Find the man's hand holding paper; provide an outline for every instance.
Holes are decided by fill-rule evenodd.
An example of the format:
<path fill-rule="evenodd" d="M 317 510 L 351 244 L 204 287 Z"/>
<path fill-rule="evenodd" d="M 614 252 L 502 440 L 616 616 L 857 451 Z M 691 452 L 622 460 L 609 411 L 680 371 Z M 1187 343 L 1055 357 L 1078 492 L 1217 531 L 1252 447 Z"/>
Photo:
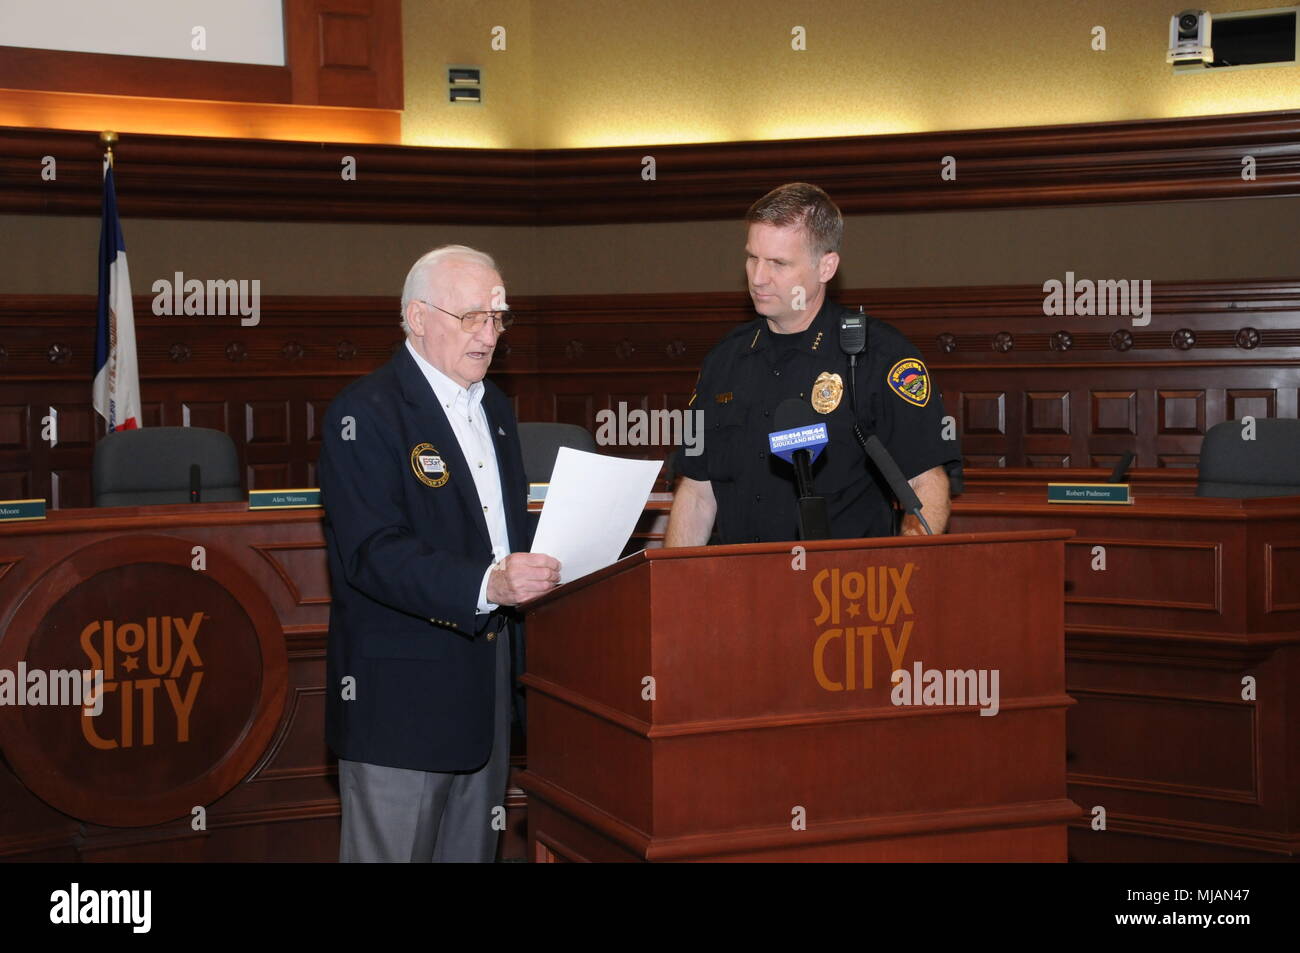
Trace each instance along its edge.
<path fill-rule="evenodd" d="M 577 579 L 617 561 L 631 534 L 648 498 L 661 466 L 660 461 L 627 459 L 560 448 L 533 543 L 532 553 L 547 554 L 559 561 L 560 584 Z"/>

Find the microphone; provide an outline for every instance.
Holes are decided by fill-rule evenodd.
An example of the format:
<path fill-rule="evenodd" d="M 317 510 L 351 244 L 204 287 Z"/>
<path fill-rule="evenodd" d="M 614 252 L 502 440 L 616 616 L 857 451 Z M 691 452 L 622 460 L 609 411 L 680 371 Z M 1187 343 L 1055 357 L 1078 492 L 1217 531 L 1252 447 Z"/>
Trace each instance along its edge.
<path fill-rule="evenodd" d="M 1123 483 L 1129 467 L 1134 459 L 1134 453 L 1130 451 L 1126 451 L 1115 466 L 1109 478 L 1108 482 L 1112 484 Z"/>
<path fill-rule="evenodd" d="M 774 413 L 775 432 L 769 434 L 769 446 L 772 453 L 794 465 L 798 498 L 798 516 L 800 540 L 830 539 L 830 528 L 825 498 L 815 495 L 811 470 L 812 463 L 829 441 L 826 421 L 818 420 L 811 407 L 797 398 L 790 398 L 779 404 Z"/>
<path fill-rule="evenodd" d="M 840 323 L 840 347 L 843 352 L 853 358 L 865 351 L 867 342 L 867 332 L 866 317 L 863 311 L 856 313 L 849 313 L 842 315 Z"/>
<path fill-rule="evenodd" d="M 945 470 L 949 479 L 950 489 L 950 493 L 953 497 L 964 493 L 964 474 L 963 465 L 960 459 L 945 464 Z"/>
<path fill-rule="evenodd" d="M 200 467 L 196 462 L 190 465 L 189 477 L 190 483 L 189 498 L 189 502 L 194 503 L 200 502 L 201 490 L 200 471 Z"/>
<path fill-rule="evenodd" d="M 861 445 L 863 439 L 860 426 L 858 422 L 859 416 L 856 395 L 856 358 L 866 350 L 867 342 L 867 317 L 860 307 L 859 313 L 846 313 L 840 317 L 839 342 L 841 349 L 849 358 L 848 388 L 854 424 L 854 434 Z"/>
<path fill-rule="evenodd" d="M 860 306 L 858 313 L 844 314 L 840 320 L 839 342 L 841 349 L 849 358 L 850 367 L 849 378 L 850 401 L 853 412 L 852 432 L 855 438 L 887 484 L 904 510 L 915 515 L 928 535 L 933 535 L 930 526 L 921 514 L 922 504 L 890 454 L 875 435 L 866 438 L 859 421 L 855 388 L 857 356 L 865 351 L 867 342 L 867 317 Z M 960 463 L 956 466 L 957 480 L 961 479 Z M 954 471 L 948 468 L 950 474 Z"/>
<path fill-rule="evenodd" d="M 852 413 L 852 432 L 859 445 L 866 451 L 865 437 L 859 421 L 859 414 L 856 396 L 856 358 L 866 350 L 867 342 L 867 317 L 860 306 L 858 313 L 847 313 L 840 316 L 839 341 L 841 349 L 849 358 L 848 388 Z"/>
<path fill-rule="evenodd" d="M 914 490 L 904 477 L 896 462 L 874 434 L 865 440 L 864 449 L 904 510 L 916 517 L 928 535 L 932 535 L 932 531 L 928 523 L 921 514 L 922 505 Z"/>

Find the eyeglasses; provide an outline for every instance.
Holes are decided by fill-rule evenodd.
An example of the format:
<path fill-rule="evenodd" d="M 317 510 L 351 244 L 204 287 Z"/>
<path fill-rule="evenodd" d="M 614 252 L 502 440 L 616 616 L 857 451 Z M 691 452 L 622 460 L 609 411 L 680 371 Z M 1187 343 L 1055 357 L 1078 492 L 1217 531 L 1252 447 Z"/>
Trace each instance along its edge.
<path fill-rule="evenodd" d="M 423 299 L 415 299 L 424 304 L 459 320 L 464 331 L 471 334 L 476 332 L 483 328 L 490 318 L 493 322 L 493 326 L 498 333 L 503 333 L 509 329 L 514 322 L 514 317 L 509 310 L 484 310 L 467 312 L 463 315 L 457 315 L 439 307 Z"/>

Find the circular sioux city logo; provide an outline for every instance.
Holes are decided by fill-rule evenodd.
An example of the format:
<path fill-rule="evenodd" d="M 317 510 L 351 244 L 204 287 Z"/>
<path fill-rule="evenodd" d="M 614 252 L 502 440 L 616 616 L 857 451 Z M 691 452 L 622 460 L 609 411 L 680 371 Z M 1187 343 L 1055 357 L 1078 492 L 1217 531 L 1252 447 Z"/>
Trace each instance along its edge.
<path fill-rule="evenodd" d="M 190 542 L 166 537 L 135 537 L 87 546 L 61 565 L 15 612 L 0 660 L 0 717 L 0 742 L 17 775 L 39 797 L 73 817 L 110 826 L 144 826 L 189 814 L 195 806 L 207 805 L 241 781 L 257 763 L 282 712 L 286 693 L 286 655 L 275 612 L 253 580 L 209 550 L 204 570 L 190 567 Z"/>

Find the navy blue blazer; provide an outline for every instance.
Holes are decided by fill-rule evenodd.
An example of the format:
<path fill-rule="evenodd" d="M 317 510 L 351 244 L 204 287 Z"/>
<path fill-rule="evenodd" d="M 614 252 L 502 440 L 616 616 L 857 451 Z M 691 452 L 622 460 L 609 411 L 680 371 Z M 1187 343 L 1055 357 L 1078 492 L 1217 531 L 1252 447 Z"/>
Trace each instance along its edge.
<path fill-rule="evenodd" d="M 493 740 L 495 642 L 486 633 L 510 624 L 505 608 L 487 617 L 476 615 L 481 579 L 493 560 L 490 536 L 473 479 L 454 433 L 426 378 L 404 344 L 388 364 L 349 385 L 330 405 L 325 418 L 318 468 L 332 593 L 327 655 L 326 738 L 338 758 L 387 766 L 434 771 L 474 770 L 486 763 Z M 516 422 L 508 397 L 486 380 L 483 405 L 496 450 L 511 551 L 528 551 L 527 488 Z"/>

